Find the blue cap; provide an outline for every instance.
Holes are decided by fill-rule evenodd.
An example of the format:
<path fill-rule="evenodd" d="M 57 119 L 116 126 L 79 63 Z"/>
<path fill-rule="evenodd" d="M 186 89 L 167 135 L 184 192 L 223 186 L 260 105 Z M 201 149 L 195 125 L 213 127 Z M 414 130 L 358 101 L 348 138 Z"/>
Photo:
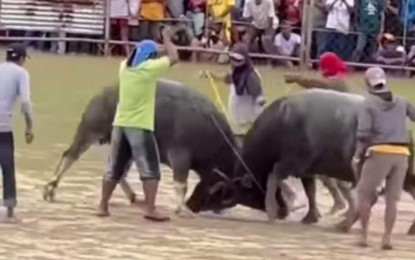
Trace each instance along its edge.
<path fill-rule="evenodd" d="M 134 52 L 134 57 L 132 58 L 131 67 L 133 67 L 137 66 L 146 60 L 153 54 L 157 52 L 157 44 L 155 41 L 149 40 L 144 40 L 136 44 Z"/>

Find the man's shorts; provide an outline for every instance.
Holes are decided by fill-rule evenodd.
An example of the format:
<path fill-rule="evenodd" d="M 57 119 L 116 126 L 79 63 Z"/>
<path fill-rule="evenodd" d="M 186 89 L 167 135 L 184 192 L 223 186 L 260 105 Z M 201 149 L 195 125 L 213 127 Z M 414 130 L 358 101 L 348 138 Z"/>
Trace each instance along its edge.
<path fill-rule="evenodd" d="M 123 176 L 133 160 L 139 172 L 141 181 L 156 180 L 160 180 L 160 174 L 159 155 L 155 138 L 153 132 L 144 129 L 127 127 L 118 127 L 114 126 L 112 131 L 111 140 L 111 146 L 108 171 L 105 178 L 118 182 Z"/>
<path fill-rule="evenodd" d="M 408 155 L 393 154 L 389 154 L 377 152 L 370 152 L 370 154 L 364 163 L 359 181 L 357 185 L 358 201 L 374 201 L 377 196 L 377 189 L 385 180 L 385 199 L 386 203 L 396 203 L 400 198 L 403 188 L 408 166 Z"/>

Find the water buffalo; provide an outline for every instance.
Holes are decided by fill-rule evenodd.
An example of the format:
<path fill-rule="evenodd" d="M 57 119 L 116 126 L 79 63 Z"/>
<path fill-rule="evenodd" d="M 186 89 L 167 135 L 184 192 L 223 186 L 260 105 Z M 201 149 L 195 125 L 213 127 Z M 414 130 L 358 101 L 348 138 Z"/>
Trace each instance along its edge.
<path fill-rule="evenodd" d="M 203 185 L 216 182 L 215 178 L 222 172 L 232 172 L 234 164 L 234 153 L 235 141 L 230 127 L 224 115 L 220 113 L 211 101 L 199 92 L 177 82 L 165 80 L 160 80 L 157 85 L 155 133 L 162 163 L 166 164 L 172 168 L 175 187 L 179 200 L 178 211 L 184 203 L 187 187 L 187 180 L 190 169 L 194 170 L 199 176 Z M 113 119 L 118 98 L 118 87 L 106 87 L 100 93 L 91 99 L 84 112 L 71 145 L 63 154 L 55 172 L 53 179 L 44 187 L 44 200 L 53 200 L 57 186 L 65 172 L 90 146 L 96 143 L 109 143 Z M 123 179 L 120 184 L 132 203 L 136 199 L 127 182 Z"/>
<path fill-rule="evenodd" d="M 282 180 L 290 176 L 301 177 L 309 203 L 309 211 L 302 221 L 309 222 L 318 222 L 318 213 L 315 202 L 315 189 L 314 174 L 318 173 L 355 184 L 356 180 L 350 164 L 354 151 L 358 112 L 365 97 L 355 94 L 341 93 L 330 90 L 313 89 L 277 99 L 260 115 L 246 136 L 241 153 L 242 160 L 235 167 L 235 172 L 227 174 L 233 178 L 232 182 L 219 182 L 214 184 L 216 194 L 209 195 L 207 191 L 213 190 L 207 187 L 195 191 L 187 202 L 188 208 L 195 212 L 213 209 L 217 210 L 232 207 L 238 204 L 266 211 L 270 219 L 274 218 L 279 205 L 286 213 L 284 201 L 275 200 L 277 190 Z M 404 189 L 415 199 L 415 178 L 413 174 L 412 155 Z M 354 204 L 349 209 L 348 218 L 343 222 L 345 231 L 349 229 L 356 219 Z M 415 234 L 415 221 L 408 233 Z M 221 194 L 227 194 L 227 200 L 223 199 Z"/>

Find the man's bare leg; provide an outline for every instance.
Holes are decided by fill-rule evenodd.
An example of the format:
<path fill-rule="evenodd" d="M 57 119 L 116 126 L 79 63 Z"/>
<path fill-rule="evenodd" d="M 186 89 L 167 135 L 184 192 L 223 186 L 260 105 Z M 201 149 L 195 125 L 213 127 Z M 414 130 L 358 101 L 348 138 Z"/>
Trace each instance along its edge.
<path fill-rule="evenodd" d="M 97 216 L 102 217 L 106 217 L 110 215 L 109 210 L 108 204 L 114 190 L 117 184 L 117 182 L 112 180 L 104 180 L 102 186 L 101 198 L 98 209 L 97 210 Z"/>
<path fill-rule="evenodd" d="M 368 236 L 368 228 L 371 212 L 371 208 L 372 206 L 370 202 L 365 198 L 360 198 L 359 202 L 358 200 L 358 205 L 359 217 L 362 229 L 361 232 L 361 236 L 359 242 L 359 246 L 366 247 L 368 246 L 368 240 L 367 242 Z"/>
<path fill-rule="evenodd" d="M 145 180 L 147 181 L 143 181 L 143 189 L 145 197 L 146 206 L 145 211 L 145 218 L 149 220 L 162 222 L 170 220 L 170 218 L 159 213 L 156 208 L 155 202 L 158 189 L 159 181 L 157 180 Z"/>

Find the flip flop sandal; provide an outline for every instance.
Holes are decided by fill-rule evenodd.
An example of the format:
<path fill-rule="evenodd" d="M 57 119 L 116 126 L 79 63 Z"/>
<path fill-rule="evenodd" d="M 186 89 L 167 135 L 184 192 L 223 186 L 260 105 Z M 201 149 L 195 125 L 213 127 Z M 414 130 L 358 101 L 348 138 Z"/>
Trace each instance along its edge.
<path fill-rule="evenodd" d="M 148 220 L 155 222 L 166 222 L 172 220 L 168 217 L 158 217 L 148 216 L 144 216 L 145 219 Z"/>

